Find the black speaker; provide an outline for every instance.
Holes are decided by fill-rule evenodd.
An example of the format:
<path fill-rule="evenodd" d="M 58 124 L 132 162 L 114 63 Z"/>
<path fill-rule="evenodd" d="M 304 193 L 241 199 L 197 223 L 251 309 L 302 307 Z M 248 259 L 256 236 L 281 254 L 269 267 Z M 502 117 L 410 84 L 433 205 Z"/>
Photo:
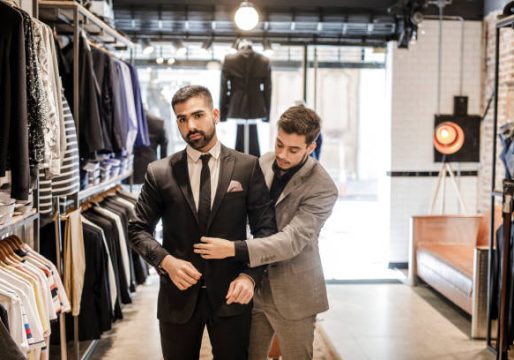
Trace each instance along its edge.
<path fill-rule="evenodd" d="M 434 128 L 435 130 L 438 125 L 444 122 L 452 122 L 461 127 L 464 133 L 464 143 L 461 149 L 455 153 L 450 155 L 446 155 L 446 162 L 480 162 L 480 154 L 479 150 L 480 146 L 480 129 L 481 117 L 477 115 L 435 115 Z M 434 148 L 434 162 L 442 162 L 444 155 Z"/>

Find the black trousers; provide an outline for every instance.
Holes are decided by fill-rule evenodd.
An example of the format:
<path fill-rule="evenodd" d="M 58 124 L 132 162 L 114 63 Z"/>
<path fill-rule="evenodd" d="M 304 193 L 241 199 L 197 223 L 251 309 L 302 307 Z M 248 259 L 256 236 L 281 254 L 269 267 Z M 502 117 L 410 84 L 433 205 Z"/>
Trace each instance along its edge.
<path fill-rule="evenodd" d="M 256 124 L 250 124 L 249 127 L 249 153 L 255 156 L 260 157 L 260 148 L 258 136 L 258 129 Z M 237 133 L 235 149 L 240 152 L 244 153 L 245 148 L 244 133 L 244 129 L 245 125 L 237 125 Z"/>
<path fill-rule="evenodd" d="M 198 301 L 195 311 L 191 319 L 186 324 L 178 324 L 162 321 L 159 322 L 161 339 L 161 344 L 164 360 L 198 360 L 205 326 L 207 326 L 209 337 L 212 347 L 212 351 L 214 360 L 246 360 L 248 356 L 249 337 L 251 318 L 251 311 L 248 311 L 241 315 L 230 317 L 218 317 L 214 315 L 210 307 L 206 290 L 202 289 L 199 294 Z"/>

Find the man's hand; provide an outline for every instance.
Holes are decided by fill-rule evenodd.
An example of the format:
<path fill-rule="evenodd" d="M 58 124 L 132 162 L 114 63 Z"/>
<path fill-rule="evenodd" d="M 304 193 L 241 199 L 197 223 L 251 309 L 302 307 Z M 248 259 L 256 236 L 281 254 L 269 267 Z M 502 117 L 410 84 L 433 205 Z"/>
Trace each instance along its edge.
<path fill-rule="evenodd" d="M 162 261 L 160 265 L 161 268 L 166 271 L 172 282 L 176 285 L 178 289 L 183 291 L 187 289 L 196 284 L 201 277 L 201 273 L 189 262 L 176 258 L 168 254 Z"/>
<path fill-rule="evenodd" d="M 222 259 L 235 256 L 235 247 L 234 242 L 218 238 L 205 237 L 201 237 L 202 243 L 194 244 L 194 252 L 201 255 L 202 258 L 207 259 Z"/>
<path fill-rule="evenodd" d="M 237 303 L 244 304 L 248 304 L 252 300 L 254 293 L 254 283 L 252 279 L 248 275 L 240 274 L 236 279 L 231 282 L 228 292 L 226 296 L 227 304 Z"/>

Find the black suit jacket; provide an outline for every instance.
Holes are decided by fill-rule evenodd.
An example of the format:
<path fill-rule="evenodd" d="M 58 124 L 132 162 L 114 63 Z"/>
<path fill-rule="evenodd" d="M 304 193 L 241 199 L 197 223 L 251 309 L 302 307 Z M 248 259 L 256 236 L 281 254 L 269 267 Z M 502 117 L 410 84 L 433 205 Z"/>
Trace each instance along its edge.
<path fill-rule="evenodd" d="M 256 119 L 261 118 L 264 122 L 269 120 L 271 97 L 271 69 L 269 61 L 266 57 L 253 51 L 252 49 L 242 49 L 238 53 L 226 56 L 223 64 L 221 77 L 220 100 L 220 113 L 221 121 L 225 121 L 229 118 L 248 119 Z"/>
<path fill-rule="evenodd" d="M 132 247 L 151 265 L 158 267 L 163 258 L 169 254 L 192 263 L 203 275 L 211 307 L 217 316 L 234 316 L 250 310 L 251 305 L 232 304 L 227 306 L 225 298 L 230 283 L 241 273 L 249 274 L 259 284 L 264 268 L 251 269 L 234 259 L 216 260 L 204 260 L 193 252 L 193 244 L 199 242 L 202 235 L 199 227 L 198 216 L 189 182 L 187 155 L 185 150 L 168 157 L 151 163 L 148 167 L 145 183 L 142 188 L 135 210 L 135 215 L 129 226 L 129 236 Z M 220 172 L 218 185 L 206 231 L 207 235 L 233 240 L 246 239 L 246 226 L 248 222 L 254 237 L 265 237 L 276 232 L 274 211 L 260 166 L 256 157 L 240 153 L 222 146 L 220 156 Z M 193 313 L 200 288 L 199 283 L 185 291 L 179 290 L 167 276 L 161 276 L 161 283 L 158 301 L 158 318 L 162 321 L 170 321 L 176 323 L 186 323 Z M 153 234 L 156 224 L 162 218 L 163 225 L 163 242 L 162 246 L 154 239 Z M 231 180 L 239 181 L 244 191 L 226 193 Z"/>
<path fill-rule="evenodd" d="M 145 146 L 134 148 L 134 175 L 133 180 L 134 184 L 140 184 L 144 183 L 145 176 L 148 164 L 158 159 L 158 158 L 162 159 L 167 156 L 168 139 L 164 119 L 156 116 L 148 112 L 144 112 L 148 121 L 148 126 L 150 142 L 150 146 Z M 160 151 L 158 155 L 157 150 L 160 145 Z"/>

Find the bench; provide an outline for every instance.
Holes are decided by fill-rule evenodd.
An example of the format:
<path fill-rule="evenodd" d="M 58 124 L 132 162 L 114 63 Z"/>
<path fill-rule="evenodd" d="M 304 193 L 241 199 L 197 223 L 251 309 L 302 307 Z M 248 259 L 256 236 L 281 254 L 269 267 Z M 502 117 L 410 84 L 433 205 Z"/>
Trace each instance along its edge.
<path fill-rule="evenodd" d="M 471 316 L 471 338 L 484 338 L 486 332 L 487 306 L 489 215 L 485 215 L 435 215 L 413 216 L 411 220 L 411 225 L 409 247 L 409 266 L 408 283 L 415 287 L 418 276 L 429 285 Z M 501 212 L 497 212 L 495 230 L 501 223 Z"/>

